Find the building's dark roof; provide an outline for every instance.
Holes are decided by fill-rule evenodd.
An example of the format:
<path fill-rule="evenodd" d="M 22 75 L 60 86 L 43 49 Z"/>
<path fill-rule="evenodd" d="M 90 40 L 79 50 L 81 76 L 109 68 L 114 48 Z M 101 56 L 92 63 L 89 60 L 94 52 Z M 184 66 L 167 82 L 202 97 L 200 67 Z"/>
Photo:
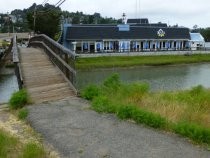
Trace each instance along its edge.
<path fill-rule="evenodd" d="M 114 27 L 113 25 L 107 26 L 97 26 L 99 25 L 91 26 L 80 26 L 78 25 L 76 26 L 73 25 L 67 28 L 66 40 L 93 40 L 114 39 L 190 39 L 189 29 L 188 28 L 184 28 L 164 27 L 148 27 L 132 25 L 129 27 L 129 31 L 119 31 L 119 26 L 115 25 Z M 166 33 L 163 37 L 158 36 L 157 32 L 161 29 Z"/>
<path fill-rule="evenodd" d="M 133 26 L 138 26 L 151 27 L 167 27 L 167 24 L 165 23 L 150 23 L 146 24 L 129 24 Z"/>
<path fill-rule="evenodd" d="M 141 26 L 156 27 L 167 27 L 167 24 L 165 23 L 155 23 L 141 24 L 136 24 L 132 23 L 134 24 L 128 24 L 131 26 Z M 105 26 L 103 27 L 110 26 L 116 26 L 116 24 L 96 24 L 98 25 L 94 24 L 74 24 L 73 26 L 83 27 L 98 26 Z"/>
<path fill-rule="evenodd" d="M 148 24 L 149 22 L 150 21 L 146 18 L 142 19 L 128 19 L 127 22 L 129 24 Z"/>

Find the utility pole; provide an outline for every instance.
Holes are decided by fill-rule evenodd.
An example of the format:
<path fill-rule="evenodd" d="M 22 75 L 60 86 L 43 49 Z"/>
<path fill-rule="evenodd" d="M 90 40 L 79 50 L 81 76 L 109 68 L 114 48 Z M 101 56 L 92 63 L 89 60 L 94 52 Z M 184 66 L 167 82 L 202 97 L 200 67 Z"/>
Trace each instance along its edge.
<path fill-rule="evenodd" d="M 34 28 L 34 37 L 35 35 L 36 28 L 35 30 L 36 26 L 36 14 L 37 6 L 35 4 L 34 12 L 34 16 L 33 14 L 34 20 L 33 26 Z"/>

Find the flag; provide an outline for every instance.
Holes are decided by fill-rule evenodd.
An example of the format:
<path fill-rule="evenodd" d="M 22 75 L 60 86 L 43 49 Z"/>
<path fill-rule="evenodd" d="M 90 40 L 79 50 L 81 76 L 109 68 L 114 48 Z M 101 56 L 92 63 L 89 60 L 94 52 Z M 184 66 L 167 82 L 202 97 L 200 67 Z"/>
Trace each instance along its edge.
<path fill-rule="evenodd" d="M 159 50 L 160 46 L 160 42 L 157 42 L 156 45 L 156 46 Z"/>
<path fill-rule="evenodd" d="M 136 49 L 137 47 L 137 42 L 133 42 L 133 49 Z"/>
<path fill-rule="evenodd" d="M 83 43 L 83 47 L 84 49 L 88 49 L 88 43 Z"/>
<path fill-rule="evenodd" d="M 101 49 L 101 44 L 99 43 L 97 43 L 97 47 L 96 45 L 97 49 Z"/>
<path fill-rule="evenodd" d="M 110 49 L 113 49 L 113 42 L 110 42 Z"/>

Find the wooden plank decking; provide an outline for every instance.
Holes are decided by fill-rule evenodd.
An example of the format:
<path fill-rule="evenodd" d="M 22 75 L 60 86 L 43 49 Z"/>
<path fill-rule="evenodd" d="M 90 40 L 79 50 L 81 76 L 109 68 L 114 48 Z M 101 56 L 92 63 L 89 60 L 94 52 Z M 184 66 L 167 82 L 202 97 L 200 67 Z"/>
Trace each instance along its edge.
<path fill-rule="evenodd" d="M 58 100 L 70 97 L 75 95 L 74 91 L 71 89 L 68 83 L 63 77 L 60 72 L 50 61 L 46 54 L 41 49 L 29 48 L 20 48 L 20 52 L 21 68 L 23 75 L 23 77 L 24 85 L 28 92 L 31 98 L 34 103 L 38 103 L 52 101 Z"/>

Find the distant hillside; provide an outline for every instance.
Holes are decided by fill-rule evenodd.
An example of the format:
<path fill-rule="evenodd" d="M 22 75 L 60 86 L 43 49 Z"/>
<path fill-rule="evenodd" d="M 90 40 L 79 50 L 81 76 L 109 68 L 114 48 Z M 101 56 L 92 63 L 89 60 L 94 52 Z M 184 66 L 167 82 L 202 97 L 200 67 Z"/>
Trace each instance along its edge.
<path fill-rule="evenodd" d="M 27 18 L 27 14 L 31 13 L 31 15 L 34 11 L 36 4 L 34 3 L 33 5 L 26 9 L 20 10 L 21 9 L 17 9 L 13 10 L 10 14 L 4 13 L 6 14 L 0 14 L 0 33 L 4 33 L 9 32 L 7 31 L 13 32 L 13 28 L 15 32 L 26 32 L 30 31 L 28 24 Z M 93 15 L 89 14 L 85 14 L 82 12 L 77 12 L 61 11 L 62 10 L 59 8 L 55 8 L 53 5 L 47 4 L 43 7 L 42 5 L 37 5 L 37 10 L 40 10 L 45 7 L 52 11 L 56 9 L 60 10 L 61 12 L 61 21 L 62 19 L 64 20 L 65 18 L 65 21 L 74 24 L 112 24 L 121 23 L 121 21 L 119 18 L 118 20 L 110 17 L 103 17 L 99 14 L 101 13 L 94 13 Z"/>

